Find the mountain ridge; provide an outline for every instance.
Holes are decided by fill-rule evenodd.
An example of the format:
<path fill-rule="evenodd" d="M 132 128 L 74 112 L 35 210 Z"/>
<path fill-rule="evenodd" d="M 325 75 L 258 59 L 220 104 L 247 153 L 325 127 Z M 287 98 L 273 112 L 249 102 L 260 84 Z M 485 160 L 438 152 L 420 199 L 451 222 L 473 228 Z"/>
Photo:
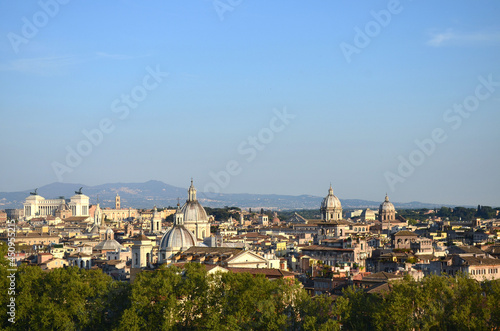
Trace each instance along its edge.
<path fill-rule="evenodd" d="M 181 188 L 156 180 L 150 180 L 143 183 L 108 183 L 91 186 L 82 184 L 54 182 L 38 188 L 37 193 L 47 199 L 57 198 L 63 196 L 68 200 L 82 186 L 82 193 L 90 197 L 90 203 L 95 204 L 98 198 L 100 203 L 104 208 L 108 207 L 113 208 L 115 204 L 115 197 L 117 193 L 120 195 L 122 208 L 133 208 L 172 207 L 176 205 L 178 200 L 184 201 L 187 196 L 187 188 Z M 198 199 L 203 206 L 210 207 L 236 206 L 243 208 L 259 208 L 283 210 L 304 209 L 319 209 L 323 197 L 305 194 L 296 196 L 291 195 L 269 194 L 234 193 L 219 193 L 215 194 L 198 191 Z M 17 208 L 22 208 L 22 204 L 33 189 L 14 192 L 0 192 L 0 209 Z M 343 209 L 377 208 L 382 201 L 374 201 L 358 199 L 340 199 Z M 452 207 L 456 205 L 435 204 L 414 201 L 405 203 L 393 202 L 396 208 L 416 209 L 421 208 L 437 208 L 443 206 Z"/>

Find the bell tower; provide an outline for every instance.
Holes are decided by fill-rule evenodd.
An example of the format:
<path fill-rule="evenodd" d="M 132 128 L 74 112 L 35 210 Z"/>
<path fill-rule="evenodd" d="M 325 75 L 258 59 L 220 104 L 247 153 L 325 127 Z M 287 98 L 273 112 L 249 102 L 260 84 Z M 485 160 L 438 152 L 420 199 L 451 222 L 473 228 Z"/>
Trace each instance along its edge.
<path fill-rule="evenodd" d="M 119 194 L 117 192 L 115 199 L 115 209 L 121 209 L 121 205 L 120 198 Z"/>
<path fill-rule="evenodd" d="M 161 216 L 157 209 L 155 205 L 153 212 L 153 217 L 151 220 L 151 233 L 160 233 L 162 229 Z"/>
<path fill-rule="evenodd" d="M 150 266 L 153 261 L 152 258 L 152 250 L 153 248 L 151 240 L 142 233 L 138 237 L 133 238 L 132 255 L 132 263 L 130 271 L 130 281 L 133 282 L 137 274 L 144 268 Z"/>

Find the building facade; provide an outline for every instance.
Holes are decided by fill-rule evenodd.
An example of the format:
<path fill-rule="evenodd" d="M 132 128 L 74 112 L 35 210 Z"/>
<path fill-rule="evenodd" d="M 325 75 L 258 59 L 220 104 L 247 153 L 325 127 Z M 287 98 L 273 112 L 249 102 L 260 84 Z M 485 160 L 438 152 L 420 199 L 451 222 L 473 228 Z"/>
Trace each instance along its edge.
<path fill-rule="evenodd" d="M 83 194 L 79 191 L 68 200 L 63 198 L 51 199 L 46 199 L 39 195 L 35 192 L 25 199 L 24 205 L 24 216 L 26 220 L 36 217 L 55 216 L 58 211 L 67 209 L 71 210 L 72 216 L 89 216 L 89 197 Z"/>

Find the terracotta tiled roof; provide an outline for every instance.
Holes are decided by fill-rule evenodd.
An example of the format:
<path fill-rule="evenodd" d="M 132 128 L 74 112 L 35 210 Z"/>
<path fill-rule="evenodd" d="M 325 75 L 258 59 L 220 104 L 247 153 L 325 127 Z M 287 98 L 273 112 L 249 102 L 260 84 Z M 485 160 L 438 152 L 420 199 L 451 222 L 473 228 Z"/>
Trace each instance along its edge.
<path fill-rule="evenodd" d="M 389 283 L 381 283 L 383 284 L 378 284 L 371 287 L 366 290 L 366 293 L 373 294 L 378 293 L 382 293 L 391 291 L 391 289 Z"/>
<path fill-rule="evenodd" d="M 459 257 L 464 261 L 464 264 L 469 265 L 500 265 L 500 259 L 492 258 L 481 258 L 470 256 L 461 256 L 463 257 Z"/>
<path fill-rule="evenodd" d="M 363 279 L 364 280 L 385 280 L 387 281 L 397 279 L 402 279 L 402 276 L 396 275 L 391 273 L 383 272 L 384 271 L 380 272 L 364 276 Z"/>
<path fill-rule="evenodd" d="M 403 230 L 398 232 L 397 233 L 393 235 L 396 236 L 419 236 L 413 232 L 405 230 Z"/>

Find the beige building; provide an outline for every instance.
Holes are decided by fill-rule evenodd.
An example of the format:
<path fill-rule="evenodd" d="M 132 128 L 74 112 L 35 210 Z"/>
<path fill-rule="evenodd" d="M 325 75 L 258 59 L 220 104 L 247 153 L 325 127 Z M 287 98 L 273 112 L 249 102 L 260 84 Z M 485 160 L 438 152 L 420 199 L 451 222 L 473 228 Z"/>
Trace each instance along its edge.
<path fill-rule="evenodd" d="M 109 220 L 114 221 L 122 221 L 128 219 L 137 218 L 139 217 L 139 213 L 137 209 L 128 208 L 122 208 L 121 202 L 121 198 L 117 192 L 115 199 L 115 208 L 111 209 L 112 208 L 106 208 L 102 210 L 104 217 Z"/>
<path fill-rule="evenodd" d="M 252 251 L 240 248 L 220 247 L 191 247 L 186 251 L 177 253 L 172 260 L 177 263 L 180 262 L 196 262 L 204 264 L 215 265 L 232 268 L 270 268 L 270 262 L 265 258 Z"/>
<path fill-rule="evenodd" d="M 468 274 L 470 278 L 472 278 L 478 281 L 500 279 L 500 260 L 494 258 L 479 256 L 452 255 L 447 257 L 445 260 L 437 262 L 441 264 L 441 271 L 450 275 L 457 275 L 459 272 Z"/>
<path fill-rule="evenodd" d="M 35 233 L 20 233 L 16 234 L 16 244 L 22 244 L 30 246 L 36 245 L 39 248 L 52 244 L 57 244 L 60 242 L 60 238 L 58 235 L 54 235 L 46 233 Z"/>
<path fill-rule="evenodd" d="M 55 258 L 40 264 L 41 269 L 44 270 L 50 270 L 58 268 L 62 268 L 67 266 L 69 265 L 68 261 L 65 260 L 61 258 Z"/>

